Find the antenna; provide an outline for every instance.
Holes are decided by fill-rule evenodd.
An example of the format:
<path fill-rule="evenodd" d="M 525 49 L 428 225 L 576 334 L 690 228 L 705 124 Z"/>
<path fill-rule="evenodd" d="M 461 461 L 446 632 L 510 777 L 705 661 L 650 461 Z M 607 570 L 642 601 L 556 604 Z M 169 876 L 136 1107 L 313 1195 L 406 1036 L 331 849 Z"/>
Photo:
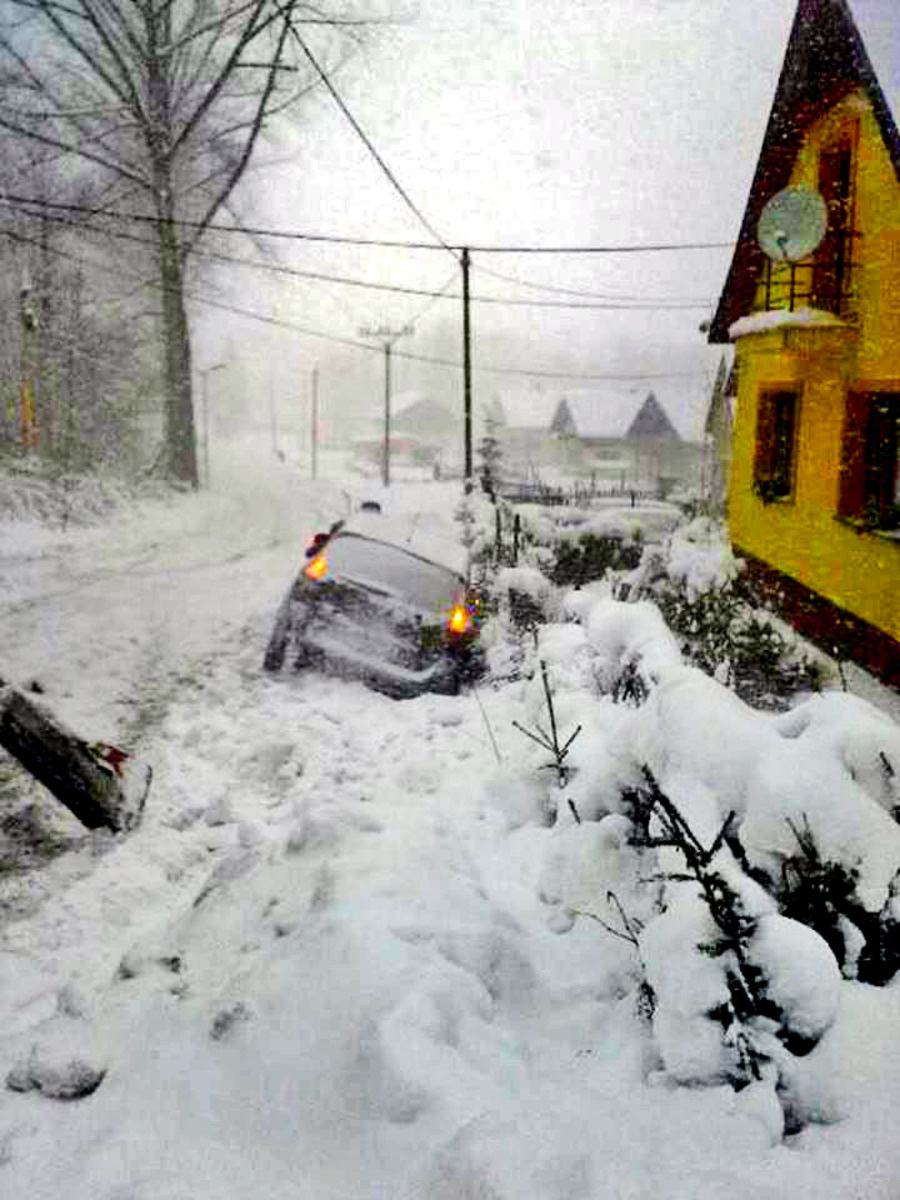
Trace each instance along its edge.
<path fill-rule="evenodd" d="M 788 187 L 773 195 L 762 210 L 757 226 L 757 241 L 767 257 L 776 262 L 795 262 L 810 255 L 820 244 L 827 228 L 827 207 L 821 195 L 813 189 L 801 187 Z"/>

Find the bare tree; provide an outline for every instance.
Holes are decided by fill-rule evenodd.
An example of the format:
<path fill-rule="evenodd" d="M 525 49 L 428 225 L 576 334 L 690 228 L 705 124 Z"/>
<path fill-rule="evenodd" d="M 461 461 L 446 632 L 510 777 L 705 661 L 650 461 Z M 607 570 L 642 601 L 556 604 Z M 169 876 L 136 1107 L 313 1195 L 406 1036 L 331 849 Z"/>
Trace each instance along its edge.
<path fill-rule="evenodd" d="M 198 481 L 192 399 L 191 348 L 185 301 L 185 277 L 188 258 L 242 178 L 268 118 L 297 97 L 297 67 L 288 59 L 294 45 L 292 22 L 315 11 L 296 0 L 10 0 L 0 31 L 0 129 L 38 145 L 67 168 L 68 195 L 75 209 L 89 208 L 90 228 L 152 244 L 160 293 L 166 427 L 164 464 L 170 477 L 196 487 Z M 330 29 L 342 23 L 320 15 L 312 17 Z"/>

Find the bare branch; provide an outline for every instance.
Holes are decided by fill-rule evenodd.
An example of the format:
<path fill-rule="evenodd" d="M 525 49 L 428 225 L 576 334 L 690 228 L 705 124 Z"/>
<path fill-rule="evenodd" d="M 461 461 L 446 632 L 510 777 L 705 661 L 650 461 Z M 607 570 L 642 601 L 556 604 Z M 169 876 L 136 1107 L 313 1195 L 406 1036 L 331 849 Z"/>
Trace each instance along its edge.
<path fill-rule="evenodd" d="M 265 87 L 259 102 L 251 131 L 245 142 L 242 154 L 222 188 L 202 216 L 198 227 L 182 253 L 183 259 L 197 243 L 221 206 L 227 199 L 241 177 L 251 156 L 266 116 L 268 101 L 275 87 L 277 73 L 274 66 L 269 72 Z M 278 39 L 275 57 L 276 63 L 279 58 L 290 30 L 290 12 L 284 16 L 281 32 Z"/>
<path fill-rule="evenodd" d="M 192 114 L 188 117 L 171 148 L 173 156 L 191 135 L 205 115 L 212 107 L 231 78 L 243 52 L 265 25 L 271 24 L 271 18 L 263 24 L 260 19 L 268 0 L 253 0 L 253 12 L 215 79 L 211 83 Z M 285 36 L 284 29 L 279 39 L 279 49 L 283 46 Z M 266 83 L 266 94 L 270 91 L 271 77 Z M 293 8 L 295 0 L 289 0 L 289 7 Z"/>
<path fill-rule="evenodd" d="M 75 35 L 56 12 L 57 6 L 48 0 L 36 0 L 37 5 L 63 41 L 113 93 L 124 104 L 137 104 L 136 113 L 141 115 L 142 111 L 129 76 L 125 72 L 125 84 L 124 88 L 104 66 L 82 37 Z M 81 0 L 85 11 L 78 14 L 79 19 L 85 20 L 89 25 L 93 23 L 87 13 L 88 7 L 87 0 Z M 101 32 L 94 26 L 96 32 Z"/>
<path fill-rule="evenodd" d="M 150 188 L 150 181 L 127 168 L 120 163 L 108 158 L 92 153 L 79 144 L 68 143 L 16 124 L 5 119 L 0 108 L 0 126 L 15 134 L 75 156 L 80 157 L 130 180 L 144 188 Z"/>

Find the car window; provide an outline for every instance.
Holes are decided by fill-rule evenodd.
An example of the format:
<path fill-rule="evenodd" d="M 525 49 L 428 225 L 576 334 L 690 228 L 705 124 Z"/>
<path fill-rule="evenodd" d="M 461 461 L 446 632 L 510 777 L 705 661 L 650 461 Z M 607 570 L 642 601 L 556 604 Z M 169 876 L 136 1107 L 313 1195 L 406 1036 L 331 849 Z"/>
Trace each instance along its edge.
<path fill-rule="evenodd" d="M 453 571 L 420 558 L 394 545 L 350 534 L 345 534 L 331 539 L 326 551 L 330 577 L 346 577 L 401 596 L 418 608 L 432 610 L 448 606 L 464 586 L 464 580 Z"/>

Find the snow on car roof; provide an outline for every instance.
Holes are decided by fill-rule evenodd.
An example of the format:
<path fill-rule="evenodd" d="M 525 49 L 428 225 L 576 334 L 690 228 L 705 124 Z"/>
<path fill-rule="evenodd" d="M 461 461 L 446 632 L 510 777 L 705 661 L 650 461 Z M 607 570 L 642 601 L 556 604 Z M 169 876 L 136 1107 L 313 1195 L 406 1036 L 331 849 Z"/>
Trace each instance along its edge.
<path fill-rule="evenodd" d="M 468 562 L 465 548 L 447 530 L 445 525 L 436 526 L 430 516 L 417 514 L 396 516 L 373 512 L 358 512 L 344 524 L 342 531 L 389 543 L 451 570 L 465 578 L 468 570 Z"/>

